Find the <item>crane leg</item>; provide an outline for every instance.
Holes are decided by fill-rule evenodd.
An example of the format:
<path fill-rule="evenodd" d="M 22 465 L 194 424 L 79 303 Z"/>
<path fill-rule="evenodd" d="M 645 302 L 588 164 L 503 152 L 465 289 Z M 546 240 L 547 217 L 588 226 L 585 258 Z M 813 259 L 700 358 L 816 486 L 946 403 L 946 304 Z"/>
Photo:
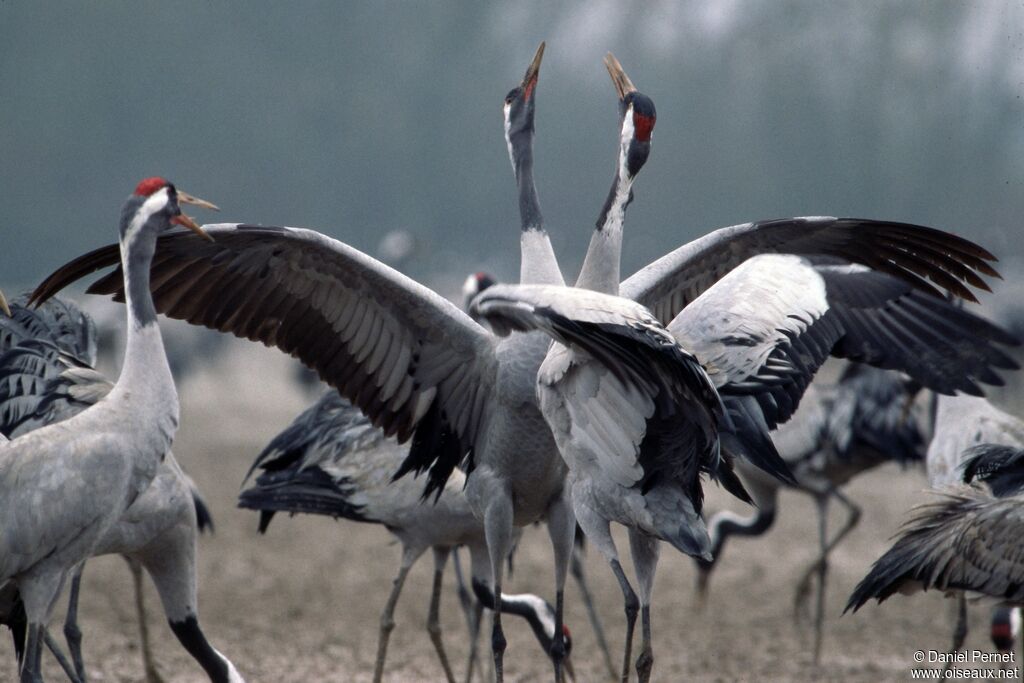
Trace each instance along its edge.
<path fill-rule="evenodd" d="M 624 599 L 624 607 L 626 619 L 626 635 L 621 678 L 621 683 L 628 683 L 629 679 L 633 636 L 637 614 L 639 610 L 639 601 L 636 594 L 630 585 L 618 560 L 613 558 L 610 563 L 613 572 L 620 585 Z"/>
<path fill-rule="evenodd" d="M 51 635 L 48 629 L 43 629 L 43 635 L 45 644 L 59 664 L 71 683 L 84 683 L 75 671 L 73 667 L 64 654 L 56 640 Z"/>
<path fill-rule="evenodd" d="M 966 601 L 966 594 L 962 591 L 957 594 L 956 613 L 956 619 L 950 653 L 954 653 L 959 652 L 963 645 L 968 631 Z M 941 679 L 943 681 L 947 680 L 952 667 L 953 661 L 947 661 L 942 671 Z"/>
<path fill-rule="evenodd" d="M 635 664 L 639 683 L 648 683 L 654 661 L 651 638 L 650 606 L 660 546 L 658 540 L 631 529 L 629 535 L 632 556 L 639 589 L 642 619 L 642 642 L 641 649 Z"/>
<path fill-rule="evenodd" d="M 82 638 L 82 633 L 77 623 L 77 617 L 78 605 L 82 575 L 84 571 L 84 563 L 74 569 L 70 585 L 68 606 L 63 629 L 64 636 L 67 643 L 77 677 L 82 683 L 86 682 L 86 672 L 81 650 Z"/>
<path fill-rule="evenodd" d="M 373 679 L 374 683 L 381 683 L 389 638 L 395 625 L 393 614 L 408 573 L 415 560 L 422 554 L 422 550 L 404 548 L 399 572 L 393 582 L 393 588 L 381 616 L 378 643 L 378 647 Z"/>
<path fill-rule="evenodd" d="M 479 666 L 478 649 L 478 640 L 483 606 L 470 595 L 462 569 L 457 547 L 453 553 L 453 563 L 457 584 L 457 594 L 466 620 L 469 639 L 469 655 L 465 683 L 471 683 L 474 670 Z"/>
<path fill-rule="evenodd" d="M 20 678 L 21 683 L 42 683 L 41 668 L 41 658 L 40 635 L 45 627 L 43 624 L 35 623 L 30 622 L 28 626 L 27 641 L 25 649 L 25 657 L 22 663 Z"/>
<path fill-rule="evenodd" d="M 819 520 L 819 557 L 804 573 L 797 587 L 794 599 L 794 613 L 798 616 L 803 612 L 809 593 L 812 578 L 817 575 L 819 584 L 815 617 L 815 664 L 818 661 L 823 633 L 824 605 L 824 577 L 827 573 L 828 558 L 830 554 L 857 525 L 861 515 L 861 509 L 838 489 L 831 488 L 822 496 L 817 496 Z M 847 509 L 847 517 L 842 527 L 831 540 L 823 541 L 821 535 L 823 527 L 827 524 L 827 502 L 832 496 Z"/>
<path fill-rule="evenodd" d="M 502 626 L 502 614 L 500 597 L 502 593 L 503 569 L 509 553 L 514 545 L 513 524 L 513 511 L 511 495 L 507 490 L 493 491 L 483 515 L 487 550 L 490 557 L 492 577 L 492 591 L 496 598 L 496 603 L 492 615 L 492 634 L 491 641 L 496 683 L 504 683 L 503 658 L 507 645 Z"/>
<path fill-rule="evenodd" d="M 587 581 L 583 564 L 583 548 L 577 543 L 574 547 L 571 560 L 570 571 L 578 587 L 587 610 L 589 619 L 595 634 L 607 670 L 611 679 L 615 679 L 617 673 L 613 664 L 610 651 L 600 618 L 597 612 Z M 577 534 L 582 534 L 581 530 L 577 530 Z"/>
<path fill-rule="evenodd" d="M 568 662 L 564 632 L 564 589 L 573 550 L 576 527 L 576 521 L 567 489 L 558 501 L 548 510 L 547 525 L 555 561 L 556 596 L 555 615 L 555 630 L 550 654 L 553 662 L 556 683 L 563 683 L 564 673 L 568 670 L 572 676 L 571 663 Z"/>
<path fill-rule="evenodd" d="M 137 560 L 124 556 L 132 575 L 135 598 L 135 603 L 140 635 L 140 648 L 147 683 L 164 683 L 152 652 L 145 607 L 142 566 Z"/>
<path fill-rule="evenodd" d="M 470 627 L 470 653 L 469 653 L 465 683 L 472 683 L 474 669 L 479 668 L 482 673 L 478 656 L 478 651 L 479 635 L 483 619 L 484 606 L 480 602 L 476 602 L 473 608 L 472 621 Z"/>
<path fill-rule="evenodd" d="M 448 683 L 455 683 L 455 679 L 447 656 L 444 648 L 439 617 L 440 601 L 444 568 L 451 549 L 447 548 L 434 548 L 435 567 L 431 597 L 428 615 L 427 628 L 428 633 L 437 653 Z"/>

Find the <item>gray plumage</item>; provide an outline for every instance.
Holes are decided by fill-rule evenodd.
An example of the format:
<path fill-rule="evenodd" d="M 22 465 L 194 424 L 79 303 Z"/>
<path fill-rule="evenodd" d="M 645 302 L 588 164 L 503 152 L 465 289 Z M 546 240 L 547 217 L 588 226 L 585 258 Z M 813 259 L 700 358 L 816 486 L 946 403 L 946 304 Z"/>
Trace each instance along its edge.
<path fill-rule="evenodd" d="M 1024 548 L 1020 541 L 1024 528 L 1024 500 L 1018 495 L 999 499 L 984 491 L 966 486 L 938 494 L 940 501 L 919 506 L 891 548 L 875 564 L 850 597 L 846 609 L 855 611 L 873 598 L 881 602 L 897 592 L 908 593 L 918 590 L 971 591 L 1005 603 L 1024 604 Z"/>
<path fill-rule="evenodd" d="M 546 515 L 550 522 L 558 519 L 564 469 L 536 406 L 532 381 L 548 343 L 541 335 L 519 335 L 499 344 L 435 294 L 348 246 L 307 230 L 222 224 L 209 227 L 216 244 L 190 243 L 174 232 L 163 237 L 153 266 L 156 307 L 168 315 L 273 345 L 299 357 L 368 414 L 376 425 L 403 441 L 414 436 L 407 470 L 430 471 L 430 491 L 439 491 L 450 472 L 462 461 L 471 470 L 468 491 L 479 512 L 491 519 L 488 536 L 497 575 L 513 524 L 523 524 Z M 926 227 L 862 219 L 798 218 L 745 224 L 715 231 L 659 259 L 624 281 L 620 293 L 651 308 L 662 323 L 669 323 L 688 304 L 748 257 L 767 252 L 824 255 L 870 266 L 935 294 L 941 288 L 973 300 L 969 287 L 988 289 L 980 275 L 994 275 L 991 253 L 966 240 Z M 524 207 L 523 216 L 521 281 L 525 283 L 561 283 L 548 236 Z M 37 289 L 38 296 L 47 297 L 71 281 L 117 262 L 116 249 L 102 248 L 61 267 Z M 506 125 L 510 151 L 524 133 L 532 133 L 532 107 L 526 116 Z M 90 287 L 91 292 L 117 294 L 123 288 L 117 270 Z M 530 164 L 516 165 L 521 199 L 529 197 L 533 185 Z M 523 85 L 519 94 L 530 94 L 535 83 L 533 64 Z M 556 554 L 568 555 L 568 533 L 558 535 Z M 501 650 L 500 621 L 493 640 Z"/>
<path fill-rule="evenodd" d="M 180 212 L 179 201 L 213 206 L 178 191 L 160 178 L 143 181 L 123 207 L 120 231 L 128 304 L 128 338 L 122 375 L 103 401 L 63 421 L 47 425 L 0 445 L 0 584 L 13 583 L 19 589 L 28 617 L 28 635 L 21 675 L 23 681 L 40 681 L 41 640 L 59 591 L 70 571 L 86 560 L 128 507 L 148 488 L 171 442 L 178 423 L 178 401 L 155 320 L 149 285 L 149 267 L 158 233 L 168 229 L 172 221 L 202 230 Z M 60 499 L 60 507 L 49 504 Z"/>
<path fill-rule="evenodd" d="M 95 327 L 89 317 L 70 302 L 52 298 L 37 309 L 26 307 L 24 299 L 13 302 L 13 317 L 0 321 L 0 430 L 12 438 L 70 418 L 104 399 L 114 386 L 91 366 L 96 356 Z M 212 518 L 193 481 L 182 470 L 169 450 L 148 488 L 133 501 L 118 521 L 102 535 L 92 555 L 118 554 L 146 569 L 154 582 L 169 622 L 178 623 L 197 618 L 195 547 L 200 525 L 212 527 Z M 84 567 L 84 562 L 72 574 L 72 601 L 65 629 L 80 678 L 84 678 L 80 644 L 81 636 L 76 623 L 78 587 Z M 156 670 L 145 635 L 142 647 L 147 674 Z M 221 670 L 217 662 L 200 662 Z"/>
<path fill-rule="evenodd" d="M 714 562 L 700 564 L 698 579 L 699 597 L 705 600 L 711 572 L 721 559 L 727 539 L 733 536 L 761 536 L 771 529 L 776 517 L 778 493 L 781 488 L 788 488 L 811 495 L 816 502 L 819 528 L 819 556 L 798 579 L 795 604 L 799 612 L 810 594 L 812 580 L 816 578 L 814 654 L 820 657 L 825 609 L 825 587 L 829 555 L 856 525 L 861 515 L 860 507 L 841 490 L 850 479 L 883 463 L 895 461 L 904 464 L 924 460 L 925 440 L 910 406 L 917 386 L 899 374 L 850 362 L 834 385 L 811 383 L 792 418 L 772 432 L 772 439 L 796 480 L 791 484 L 772 477 L 742 461 L 737 463 L 737 470 L 756 502 L 757 509 L 748 518 L 727 510 L 716 512 L 708 522 Z M 828 505 L 834 498 L 848 511 L 844 524 L 830 539 L 826 534 Z"/>
<path fill-rule="evenodd" d="M 851 596 L 846 609 L 857 609 L 873 596 L 881 600 L 897 591 L 912 591 L 920 588 L 937 587 L 954 593 L 959 606 L 950 651 L 959 651 L 965 641 L 968 627 L 965 591 L 975 591 L 1010 602 L 1020 602 L 1008 587 L 1019 569 L 1015 564 L 1020 552 L 1020 494 L 1015 492 L 1009 498 L 995 498 L 990 494 L 964 488 L 960 482 L 966 473 L 985 468 L 986 459 L 1004 454 L 1002 447 L 1024 448 L 1024 422 L 996 408 L 981 396 L 934 396 L 932 406 L 934 434 L 926 455 L 926 463 L 930 485 L 946 495 L 942 502 L 923 507 L 891 549 L 879 559 Z M 1012 467 L 994 479 L 998 488 L 1018 476 L 1013 474 Z M 1019 461 L 1014 454 L 1008 461 Z"/>
<path fill-rule="evenodd" d="M 512 529 L 541 519 L 556 520 L 557 563 L 567 565 L 572 546 L 572 520 L 562 493 L 565 468 L 539 410 L 533 383 L 549 343 L 543 335 L 522 335 L 500 341 L 441 296 L 352 247 L 307 229 L 224 224 L 205 227 L 214 240 L 197 251 L 178 231 L 162 236 L 152 268 L 156 309 L 170 316 L 272 345 L 301 359 L 360 409 L 389 436 L 413 443 L 400 473 L 428 471 L 426 494 L 438 494 L 457 465 L 463 464 L 469 474 L 467 494 L 476 515 L 487 519 L 495 590 L 500 592 L 502 565 L 511 547 Z M 533 114 L 532 98 L 539 66 L 540 50 L 522 83 L 506 101 L 506 135 L 523 203 L 535 204 L 531 157 Z M 549 240 L 535 211 L 522 213 L 521 278 L 527 282 L 563 282 Z M 116 263 L 117 247 L 92 252 L 64 269 L 35 291 L 41 299 L 54 294 L 56 284 Z M 97 287 L 121 298 L 124 287 L 117 270 Z M 566 572 L 558 569 L 555 580 L 561 585 Z M 494 631 L 501 633 L 499 611 Z"/>
<path fill-rule="evenodd" d="M 442 643 L 437 609 L 440 596 L 440 576 L 449 553 L 461 544 L 469 547 L 472 578 L 479 590 L 490 590 L 491 571 L 483 525 L 474 515 L 464 493 L 465 475 L 456 469 L 434 503 L 422 501 L 422 485 L 412 478 L 391 479 L 409 450 L 386 437 L 354 406 L 331 389 L 268 444 L 251 468 L 262 470 L 254 485 L 240 494 L 239 507 L 260 511 L 260 531 L 265 531 L 275 512 L 308 513 L 382 525 L 402 543 L 402 559 L 394 590 L 383 614 L 375 679 L 382 677 L 394 606 L 409 568 L 429 549 L 434 550 L 436 574 L 427 627 L 449 681 L 454 679 Z M 507 612 L 510 608 L 528 619 L 546 655 L 552 642 L 555 619 L 554 608 L 537 596 L 501 595 Z M 533 607 L 533 611 L 523 612 L 519 607 Z"/>
<path fill-rule="evenodd" d="M 1024 421 L 998 408 L 984 398 L 969 396 L 936 396 L 934 412 L 934 435 L 927 451 L 926 462 L 929 481 L 933 488 L 958 484 L 962 479 L 964 462 L 973 446 L 988 444 L 1024 448 Z"/>

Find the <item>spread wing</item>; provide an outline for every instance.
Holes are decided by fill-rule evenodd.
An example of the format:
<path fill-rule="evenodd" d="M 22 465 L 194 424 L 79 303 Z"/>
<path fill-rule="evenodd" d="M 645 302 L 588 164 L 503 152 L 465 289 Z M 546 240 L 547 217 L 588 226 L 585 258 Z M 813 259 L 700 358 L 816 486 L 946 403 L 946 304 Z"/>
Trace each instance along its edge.
<path fill-rule="evenodd" d="M 887 273 L 932 293 L 937 291 L 927 281 L 968 300 L 976 300 L 966 285 L 989 290 L 979 273 L 993 277 L 999 275 L 987 262 L 996 260 L 992 254 L 970 241 L 936 229 L 903 223 L 848 218 L 804 217 L 753 222 L 719 229 L 680 247 L 643 268 L 622 282 L 619 294 L 646 305 L 664 325 L 672 320 L 690 303 L 731 270 L 750 257 L 767 253 L 831 256 Z"/>
<path fill-rule="evenodd" d="M 176 230 L 160 235 L 152 267 L 152 290 L 157 311 L 173 317 L 274 346 L 300 359 L 371 418 L 374 424 L 403 442 L 416 435 L 403 471 L 432 469 L 427 491 L 439 490 L 462 457 L 471 457 L 497 372 L 491 335 L 441 296 L 350 246 L 311 230 L 231 224 L 203 226 L 215 241 L 199 241 L 186 231 Z M 34 300 L 43 300 L 79 277 L 118 263 L 117 247 L 112 245 L 87 254 L 59 269 L 34 292 Z M 119 268 L 92 285 L 88 291 L 124 297 Z"/>

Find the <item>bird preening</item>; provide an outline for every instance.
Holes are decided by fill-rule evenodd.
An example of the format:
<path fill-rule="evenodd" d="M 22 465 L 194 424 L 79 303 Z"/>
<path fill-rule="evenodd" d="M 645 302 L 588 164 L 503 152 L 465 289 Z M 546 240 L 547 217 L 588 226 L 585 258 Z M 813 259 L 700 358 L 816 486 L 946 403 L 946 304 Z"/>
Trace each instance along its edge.
<path fill-rule="evenodd" d="M 818 579 L 816 661 L 821 652 L 827 555 L 856 524 L 859 508 L 839 490 L 852 476 L 887 461 L 921 459 L 926 438 L 911 420 L 908 406 L 921 389 L 938 395 L 932 449 L 965 432 L 942 412 L 960 393 L 978 396 L 1018 366 L 1006 352 L 1018 340 L 951 299 L 973 300 L 997 274 L 990 251 L 950 232 L 903 222 L 818 216 L 751 222 L 711 231 L 621 279 L 625 217 L 654 146 L 657 109 L 611 53 L 606 58 L 619 125 L 608 132 L 612 183 L 592 230 L 576 285 L 567 286 L 544 221 L 532 167 L 543 42 L 520 81 L 503 99 L 503 127 L 519 212 L 519 282 L 501 284 L 482 272 L 468 277 L 462 292 L 467 313 L 431 289 L 338 239 L 310 229 L 240 223 L 197 224 L 180 205 L 217 209 L 160 178 L 142 180 L 122 209 L 118 243 L 96 249 L 54 270 L 25 301 L 0 302 L 11 322 L 0 324 L 0 423 L 9 439 L 0 445 L 0 620 L 12 628 L 23 683 L 42 681 L 42 650 L 48 646 L 74 682 L 88 678 L 74 619 L 83 564 L 95 555 L 119 552 L 147 571 L 157 587 L 172 632 L 211 681 L 241 681 L 239 669 L 211 644 L 198 622 L 195 544 L 206 506 L 170 451 L 179 420 L 178 398 L 156 319 L 160 314 L 277 348 L 315 371 L 331 389 L 270 442 L 252 465 L 256 481 L 239 495 L 239 507 L 258 511 L 261 533 L 277 512 L 323 515 L 383 526 L 401 542 L 401 558 L 380 618 L 372 680 L 384 680 L 396 606 L 413 563 L 429 549 L 435 557 L 426 628 L 446 681 L 457 680 L 439 623 L 446 560 L 462 546 L 470 553 L 472 594 L 460 585 L 469 638 L 468 681 L 478 666 L 476 644 L 484 608 L 493 611 L 489 640 L 495 681 L 527 655 L 507 650 L 504 613 L 528 623 L 557 683 L 575 675 L 564 588 L 572 561 L 582 562 L 577 533 L 601 553 L 621 591 L 625 631 L 615 679 L 648 682 L 655 668 L 654 581 L 662 542 L 699 563 L 703 588 L 729 534 L 760 534 L 773 524 L 775 491 L 784 486 L 810 493 L 820 505 L 819 557 L 800 583 Z M 851 607 L 890 596 L 908 577 L 929 586 L 986 593 L 1013 607 L 1024 601 L 1013 564 L 968 554 L 942 566 L 931 554 L 937 547 L 976 552 L 975 536 L 999 537 L 1004 555 L 1019 548 L 1020 451 L 988 447 L 958 470 L 986 484 L 951 494 L 922 512 L 851 598 Z M 80 278 L 110 267 L 87 291 L 126 303 L 127 339 L 121 376 L 113 385 L 95 371 L 95 341 L 87 317 L 52 297 Z M 506 568 L 525 528 L 539 522 L 548 528 L 555 584 L 548 598 L 534 575 L 529 593 L 506 592 Z M 713 480 L 743 504 L 757 504 L 750 521 L 724 511 L 705 521 L 703 486 Z M 69 581 L 72 595 L 67 627 L 70 663 L 47 630 L 55 603 Z M 823 520 L 831 498 L 851 510 L 848 525 L 830 540 Z M 818 386 L 815 375 L 831 356 L 848 362 L 838 385 Z M 613 523 L 626 529 L 634 571 L 627 577 L 612 531 Z M 663 646 L 686 647 L 687 630 L 658 632 Z M 1022 443 L 989 435 L 975 440 L 1019 448 Z M 641 645 L 634 662 L 632 641 L 639 617 Z M 276 552 L 271 539 L 255 544 L 254 552 Z M 59 495 L 60 507 L 38 505 Z"/>

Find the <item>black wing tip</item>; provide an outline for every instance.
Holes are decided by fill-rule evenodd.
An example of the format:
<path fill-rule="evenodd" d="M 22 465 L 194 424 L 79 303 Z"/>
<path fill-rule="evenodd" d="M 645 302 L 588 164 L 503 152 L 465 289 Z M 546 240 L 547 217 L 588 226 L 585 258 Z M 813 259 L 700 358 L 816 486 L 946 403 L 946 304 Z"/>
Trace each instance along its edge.
<path fill-rule="evenodd" d="M 203 499 L 194 491 L 192 495 L 197 522 L 197 526 L 200 533 L 204 532 L 215 533 L 215 526 L 211 512 Z"/>

